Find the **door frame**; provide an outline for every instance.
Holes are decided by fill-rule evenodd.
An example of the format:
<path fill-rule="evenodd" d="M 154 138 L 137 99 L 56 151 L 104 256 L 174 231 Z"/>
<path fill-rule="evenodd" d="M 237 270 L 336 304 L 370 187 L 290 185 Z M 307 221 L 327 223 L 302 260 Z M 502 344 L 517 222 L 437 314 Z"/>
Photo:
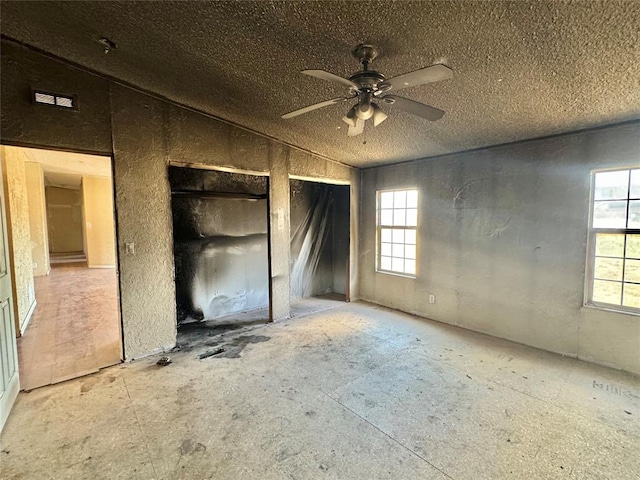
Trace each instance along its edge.
<path fill-rule="evenodd" d="M 124 344 L 124 326 L 122 312 L 122 300 L 120 274 L 121 261 L 119 249 L 119 229 L 117 212 L 118 208 L 116 193 L 115 160 L 113 151 L 109 152 L 67 148 L 62 148 L 58 146 L 54 146 L 8 141 L 1 141 L 0 145 L 4 146 L 62 152 L 74 154 L 81 154 L 105 157 L 110 158 L 110 165 L 112 185 L 111 185 L 113 204 L 114 239 L 115 243 L 115 259 L 117 284 L 118 322 L 120 333 L 120 361 L 124 362 L 125 357 Z"/>

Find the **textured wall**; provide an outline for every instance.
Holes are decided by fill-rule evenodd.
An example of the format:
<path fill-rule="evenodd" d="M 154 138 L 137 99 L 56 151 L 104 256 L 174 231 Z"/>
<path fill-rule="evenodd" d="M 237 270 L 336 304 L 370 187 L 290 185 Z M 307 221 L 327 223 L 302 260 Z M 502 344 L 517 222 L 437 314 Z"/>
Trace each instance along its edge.
<path fill-rule="evenodd" d="M 50 269 L 49 262 L 49 255 L 46 213 L 45 190 L 42 166 L 38 163 L 32 162 L 25 162 L 25 170 L 27 185 L 27 193 L 28 203 L 30 236 L 32 247 L 32 258 L 34 266 L 33 271 L 33 276 L 41 276 L 48 275 Z"/>
<path fill-rule="evenodd" d="M 29 226 L 29 215 L 27 193 L 27 186 L 23 155 L 17 148 L 0 146 L 2 152 L 6 198 L 8 236 L 9 240 L 9 250 L 11 258 L 12 278 L 14 289 L 14 303 L 16 307 L 17 320 L 16 331 L 24 333 L 25 324 L 35 301 L 32 262 L 32 253 Z"/>
<path fill-rule="evenodd" d="M 2 124 L 2 141 L 24 145 L 47 146 L 99 153 L 111 153 L 109 100 L 108 95 L 108 82 L 96 76 L 48 59 L 21 46 L 3 40 L 1 46 L 2 63 L 1 67 L 2 75 L 0 100 Z M 31 103 L 31 88 L 58 93 L 78 95 L 78 109 L 73 111 Z"/>
<path fill-rule="evenodd" d="M 170 190 L 167 177 L 166 134 L 167 105 L 122 87 L 114 86 L 112 90 L 114 169 L 119 240 L 118 246 L 120 269 L 121 301 L 125 354 L 128 359 L 173 347 L 176 337 L 176 316 L 170 196 Z M 127 253 L 126 243 L 132 243 L 135 252 Z"/>
<path fill-rule="evenodd" d="M 289 246 L 290 238 L 290 206 L 289 179 L 287 175 L 290 164 L 290 150 L 278 144 L 272 144 L 269 151 L 270 169 L 271 174 L 269 186 L 270 218 L 270 243 L 271 261 L 270 265 L 271 275 L 271 302 L 270 306 L 272 319 L 276 320 L 290 317 L 290 250 Z"/>
<path fill-rule="evenodd" d="M 110 178 L 103 177 L 83 176 L 82 181 L 83 206 L 85 227 L 87 264 L 90 268 L 101 267 L 115 267 L 115 237 L 112 182 Z"/>
<path fill-rule="evenodd" d="M 618 127 L 404 164 L 367 170 L 363 173 L 361 285 L 362 297 L 384 305 L 544 349 L 640 373 L 640 323 L 635 316 L 583 307 L 583 297 L 591 170 L 595 168 L 638 164 L 640 159 L 640 123 Z M 418 252 L 418 274 L 415 280 L 375 272 L 375 190 L 418 186 L 420 193 L 420 218 Z M 428 304 L 428 293 L 436 296 L 436 304 Z"/>
<path fill-rule="evenodd" d="M 289 317 L 289 175 L 351 184 L 351 293 L 357 292 L 356 260 L 358 244 L 354 242 L 357 225 L 357 195 L 360 178 L 359 171 L 298 150 L 207 116 L 161 101 L 41 56 L 7 41 L 2 41 L 2 141 L 111 154 L 113 148 L 116 219 L 117 223 L 121 308 L 126 358 L 130 359 L 172 347 L 176 341 L 174 265 L 172 246 L 170 192 L 167 170 L 170 163 L 208 168 L 226 168 L 245 172 L 269 175 L 270 265 L 272 303 L 271 307 L 273 319 Z M 79 111 L 37 115 L 25 90 L 35 79 L 46 79 L 50 76 L 79 94 Z M 126 254 L 126 243 L 133 243 L 135 252 Z"/>

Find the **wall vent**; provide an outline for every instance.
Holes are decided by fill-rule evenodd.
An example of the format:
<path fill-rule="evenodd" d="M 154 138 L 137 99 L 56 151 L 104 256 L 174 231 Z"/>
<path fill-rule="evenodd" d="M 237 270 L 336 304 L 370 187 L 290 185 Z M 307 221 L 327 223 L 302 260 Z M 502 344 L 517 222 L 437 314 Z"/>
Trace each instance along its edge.
<path fill-rule="evenodd" d="M 33 102 L 39 104 L 55 106 L 67 109 L 77 109 L 77 104 L 76 97 L 71 95 L 66 95 L 47 92 L 36 90 L 32 90 L 32 96 Z"/>

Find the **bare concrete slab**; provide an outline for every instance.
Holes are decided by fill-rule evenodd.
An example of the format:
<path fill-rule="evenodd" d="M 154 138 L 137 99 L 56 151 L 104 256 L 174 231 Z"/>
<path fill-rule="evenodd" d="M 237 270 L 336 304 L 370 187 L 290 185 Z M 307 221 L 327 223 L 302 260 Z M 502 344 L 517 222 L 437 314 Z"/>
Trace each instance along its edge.
<path fill-rule="evenodd" d="M 339 479 L 599 479 L 638 480 L 640 473 L 640 381 L 638 377 L 363 303 L 351 303 L 297 318 L 240 331 L 228 331 L 214 338 L 221 348 L 241 347 L 236 356 L 215 355 L 201 360 L 197 357 L 211 347 L 204 345 L 170 354 L 174 363 L 160 368 L 156 356 L 106 369 L 94 375 L 21 394 L 2 436 L 0 478 L 13 478 L 302 479 L 330 478 Z"/>

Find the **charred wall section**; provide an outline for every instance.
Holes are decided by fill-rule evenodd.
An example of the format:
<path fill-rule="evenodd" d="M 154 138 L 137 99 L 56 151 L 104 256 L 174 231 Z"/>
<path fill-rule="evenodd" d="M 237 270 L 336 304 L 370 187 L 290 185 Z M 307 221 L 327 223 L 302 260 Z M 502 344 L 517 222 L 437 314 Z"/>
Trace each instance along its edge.
<path fill-rule="evenodd" d="M 205 169 L 212 168 L 262 173 L 269 176 L 271 318 L 277 322 L 290 316 L 290 223 L 289 219 L 290 175 L 351 184 L 350 299 L 359 297 L 358 272 L 358 238 L 360 171 L 344 165 L 283 144 L 222 120 L 115 83 L 95 72 L 88 73 L 63 61 L 45 56 L 3 37 L 1 41 L 1 119 L 0 138 L 4 144 L 69 150 L 84 153 L 113 155 L 119 282 L 125 359 L 129 360 L 171 349 L 176 343 L 175 266 L 170 187 L 168 179 L 169 163 Z M 80 108 L 73 111 L 32 104 L 30 93 L 32 86 L 48 91 L 60 91 L 77 95 Z"/>
<path fill-rule="evenodd" d="M 269 299 L 268 276 L 267 207 L 267 177 L 170 166 L 169 175 L 172 197 L 177 318 L 179 323 L 190 320 L 210 320 L 234 313 L 252 310 L 268 306 Z"/>
<path fill-rule="evenodd" d="M 332 185 L 292 179 L 290 183 L 291 235 L 291 299 L 297 299 L 331 293 L 347 294 L 349 247 L 349 186 Z"/>

